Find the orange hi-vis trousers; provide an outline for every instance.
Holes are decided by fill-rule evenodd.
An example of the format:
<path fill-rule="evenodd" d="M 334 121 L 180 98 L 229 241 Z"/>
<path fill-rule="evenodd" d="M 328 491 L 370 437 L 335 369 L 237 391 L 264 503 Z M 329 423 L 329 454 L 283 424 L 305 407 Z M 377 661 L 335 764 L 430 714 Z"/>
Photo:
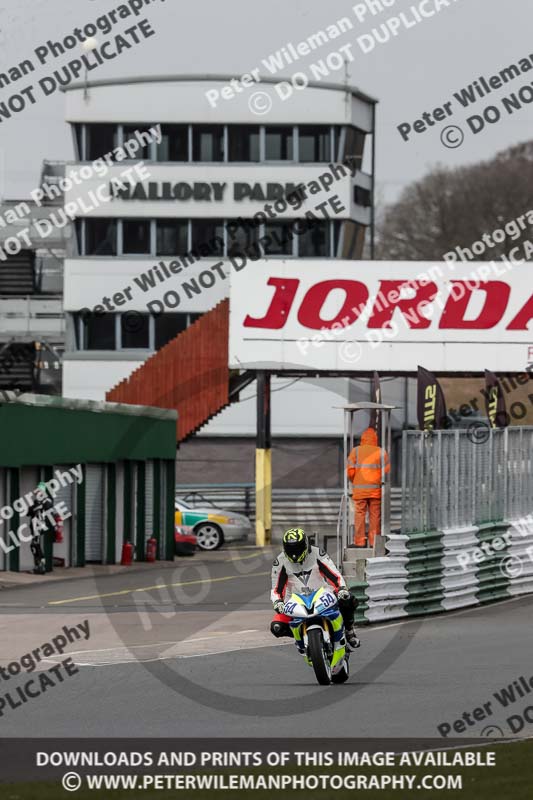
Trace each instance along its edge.
<path fill-rule="evenodd" d="M 375 536 L 381 534 L 381 498 L 368 497 L 361 499 L 354 499 L 355 511 L 355 538 L 354 542 L 356 546 L 366 546 L 366 520 L 368 510 L 369 520 L 368 543 L 370 547 L 374 546 Z"/>

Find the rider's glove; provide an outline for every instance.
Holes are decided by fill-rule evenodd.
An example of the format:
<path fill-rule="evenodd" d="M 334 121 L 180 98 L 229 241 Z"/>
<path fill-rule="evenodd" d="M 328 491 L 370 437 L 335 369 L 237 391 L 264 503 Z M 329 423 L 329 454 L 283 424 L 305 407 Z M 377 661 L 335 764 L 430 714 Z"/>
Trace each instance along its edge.
<path fill-rule="evenodd" d="M 344 588 L 340 588 L 337 593 L 337 596 L 338 600 L 344 601 L 348 601 L 349 600 L 351 596 L 349 590 L 348 590 Z"/>
<path fill-rule="evenodd" d="M 273 606 L 276 613 L 283 614 L 285 605 L 283 600 L 278 600 L 274 602 Z"/>

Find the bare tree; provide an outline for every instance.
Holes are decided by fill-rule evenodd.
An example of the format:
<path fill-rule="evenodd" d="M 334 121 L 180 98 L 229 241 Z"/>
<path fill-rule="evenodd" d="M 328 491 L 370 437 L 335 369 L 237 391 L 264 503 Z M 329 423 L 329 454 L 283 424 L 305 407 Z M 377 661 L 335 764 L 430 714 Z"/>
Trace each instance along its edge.
<path fill-rule="evenodd" d="M 527 142 L 497 154 L 493 159 L 466 167 L 447 169 L 439 164 L 425 177 L 406 188 L 397 202 L 385 208 L 378 221 L 377 258 L 381 260 L 441 260 L 444 254 L 458 247 L 471 249 L 472 244 L 497 229 L 504 229 L 507 223 L 522 217 L 524 229 L 508 232 L 503 241 L 490 246 L 485 238 L 485 252 L 474 255 L 475 260 L 494 260 L 530 238 L 529 225 L 533 225 L 533 142 Z"/>

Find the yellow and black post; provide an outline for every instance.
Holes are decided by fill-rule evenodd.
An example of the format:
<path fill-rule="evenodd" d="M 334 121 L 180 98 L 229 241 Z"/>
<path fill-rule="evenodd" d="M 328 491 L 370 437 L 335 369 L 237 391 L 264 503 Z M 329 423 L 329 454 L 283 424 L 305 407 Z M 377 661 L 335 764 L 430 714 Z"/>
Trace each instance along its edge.
<path fill-rule="evenodd" d="M 257 371 L 257 423 L 256 446 L 256 544 L 263 547 L 271 542 L 272 515 L 272 499 L 271 442 L 271 411 L 270 407 L 271 389 L 271 382 L 270 375 L 263 371 Z"/>

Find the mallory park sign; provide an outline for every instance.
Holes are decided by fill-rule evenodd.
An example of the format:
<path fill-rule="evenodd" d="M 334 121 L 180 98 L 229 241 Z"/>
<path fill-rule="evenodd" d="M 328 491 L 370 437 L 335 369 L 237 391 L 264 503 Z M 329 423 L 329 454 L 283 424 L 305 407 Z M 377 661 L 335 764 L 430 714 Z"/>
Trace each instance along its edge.
<path fill-rule="evenodd" d="M 192 182 L 152 181 L 154 182 L 117 185 L 116 182 L 110 184 L 109 189 L 112 198 L 124 200 L 163 201 L 196 201 L 221 202 L 230 198 L 236 201 L 248 200 L 261 202 L 272 201 L 294 195 L 297 191 L 299 185 L 292 183 L 278 183 L 274 182 L 260 183 L 234 182 L 230 185 L 226 182 Z"/>

